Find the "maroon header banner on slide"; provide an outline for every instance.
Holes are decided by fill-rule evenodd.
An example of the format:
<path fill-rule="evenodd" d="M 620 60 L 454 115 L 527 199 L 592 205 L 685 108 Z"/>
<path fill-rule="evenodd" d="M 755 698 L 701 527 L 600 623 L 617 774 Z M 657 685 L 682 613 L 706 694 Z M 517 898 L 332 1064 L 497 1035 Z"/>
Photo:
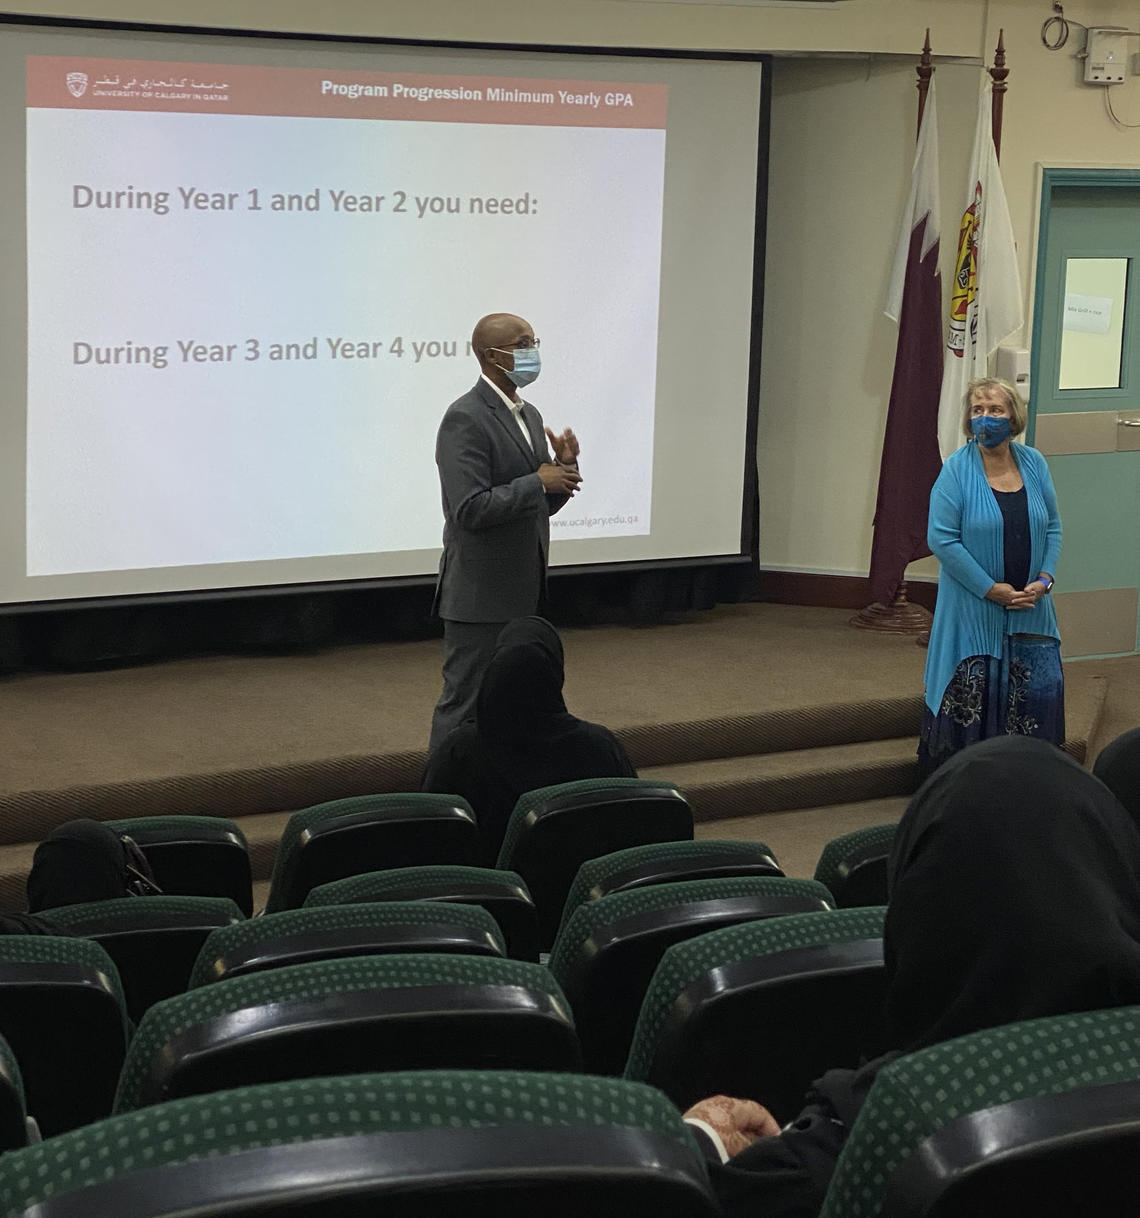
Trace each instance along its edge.
<path fill-rule="evenodd" d="M 456 76 L 393 71 L 383 72 L 74 57 L 27 56 L 27 103 L 30 108 L 136 111 L 428 121 L 459 123 L 626 128 L 665 128 L 667 87 L 660 84 L 508 77 Z"/>

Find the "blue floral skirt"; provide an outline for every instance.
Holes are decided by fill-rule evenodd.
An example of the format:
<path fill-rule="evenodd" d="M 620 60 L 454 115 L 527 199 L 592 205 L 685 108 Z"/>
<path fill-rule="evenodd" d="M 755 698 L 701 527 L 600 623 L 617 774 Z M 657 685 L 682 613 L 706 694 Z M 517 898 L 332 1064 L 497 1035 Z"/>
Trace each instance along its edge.
<path fill-rule="evenodd" d="M 1065 740 L 1064 690 L 1059 641 L 1049 636 L 1008 634 L 1001 659 L 985 655 L 967 657 L 957 666 L 946 690 L 937 716 L 925 708 L 918 751 L 923 776 L 930 774 L 956 752 L 975 742 L 1001 734 L 1039 737 L 1060 746 Z"/>

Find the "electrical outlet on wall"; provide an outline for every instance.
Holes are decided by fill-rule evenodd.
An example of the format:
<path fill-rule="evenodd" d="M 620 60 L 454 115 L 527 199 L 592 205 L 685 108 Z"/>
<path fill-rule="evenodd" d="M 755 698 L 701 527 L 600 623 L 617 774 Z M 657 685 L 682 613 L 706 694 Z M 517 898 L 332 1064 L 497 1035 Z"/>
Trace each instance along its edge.
<path fill-rule="evenodd" d="M 1094 84 L 1123 84 L 1128 63 L 1127 40 L 1127 30 L 1122 27 L 1097 27 L 1088 29 L 1084 54 L 1084 82 Z"/>

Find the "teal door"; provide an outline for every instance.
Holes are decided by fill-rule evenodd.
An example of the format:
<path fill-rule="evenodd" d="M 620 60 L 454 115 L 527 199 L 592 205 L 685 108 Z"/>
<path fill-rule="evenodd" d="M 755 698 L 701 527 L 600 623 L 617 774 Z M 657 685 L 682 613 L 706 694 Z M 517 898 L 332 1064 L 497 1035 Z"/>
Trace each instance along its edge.
<path fill-rule="evenodd" d="M 1047 456 L 1058 494 L 1064 538 L 1055 594 L 1064 655 L 1120 654 L 1140 650 L 1140 207 L 1140 171 L 1045 170 L 1034 311 L 1031 381 L 1030 440 Z"/>

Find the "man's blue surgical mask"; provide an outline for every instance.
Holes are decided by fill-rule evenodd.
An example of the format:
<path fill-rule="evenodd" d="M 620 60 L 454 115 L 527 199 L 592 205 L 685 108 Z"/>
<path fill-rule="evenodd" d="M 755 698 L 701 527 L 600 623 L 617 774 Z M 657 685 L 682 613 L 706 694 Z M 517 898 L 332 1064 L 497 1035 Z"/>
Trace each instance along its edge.
<path fill-rule="evenodd" d="M 506 376 L 518 387 L 524 387 L 534 382 L 540 374 L 541 368 L 541 358 L 539 349 L 535 347 L 509 349 L 513 357 L 513 369 L 501 368 Z"/>
<path fill-rule="evenodd" d="M 1011 437 L 1011 423 L 1008 418 L 995 416 L 974 416 L 971 421 L 971 427 L 974 436 L 981 445 L 992 449 Z"/>

